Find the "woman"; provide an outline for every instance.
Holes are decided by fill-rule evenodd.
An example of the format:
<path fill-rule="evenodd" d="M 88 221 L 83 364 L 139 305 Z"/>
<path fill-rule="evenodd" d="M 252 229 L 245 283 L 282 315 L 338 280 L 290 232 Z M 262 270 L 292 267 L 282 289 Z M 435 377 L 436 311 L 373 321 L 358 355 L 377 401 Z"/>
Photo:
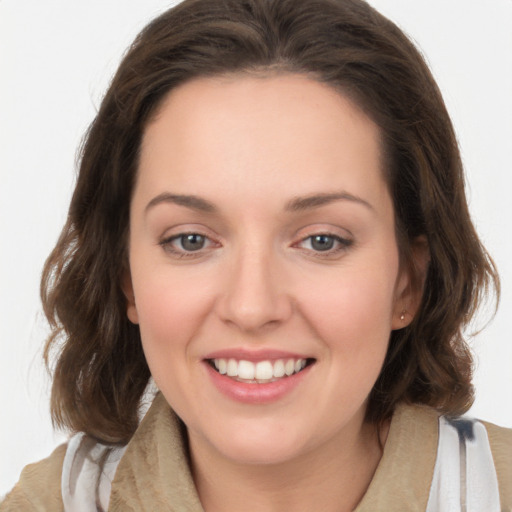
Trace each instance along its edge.
<path fill-rule="evenodd" d="M 189 0 L 159 17 L 141 33 L 121 65 L 88 134 L 68 221 L 46 266 L 42 284 L 44 309 L 53 327 L 46 357 L 62 335 L 65 341 L 57 356 L 52 399 L 55 422 L 80 433 L 43 463 L 27 469 L 3 506 L 17 511 L 38 500 L 46 509 L 93 507 L 115 510 L 442 510 L 462 509 L 497 510 L 512 507 L 510 480 L 511 432 L 454 418 L 467 410 L 472 400 L 471 357 L 460 333 L 490 285 L 498 285 L 498 277 L 470 222 L 463 186 L 462 168 L 453 130 L 439 91 L 420 55 L 396 27 L 361 1 L 218 1 Z M 140 426 L 137 411 L 151 374 L 160 392 Z"/>

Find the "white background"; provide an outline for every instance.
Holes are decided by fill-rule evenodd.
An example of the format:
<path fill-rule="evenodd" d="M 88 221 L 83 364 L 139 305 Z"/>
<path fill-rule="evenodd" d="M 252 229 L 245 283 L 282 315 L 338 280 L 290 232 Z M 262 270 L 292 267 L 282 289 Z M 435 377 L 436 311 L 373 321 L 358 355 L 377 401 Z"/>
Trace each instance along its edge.
<path fill-rule="evenodd" d="M 49 381 L 40 359 L 46 331 L 38 297 L 39 277 L 45 259 L 54 244 L 64 221 L 73 184 L 76 150 L 125 48 L 146 22 L 171 4 L 165 0 L 0 0 L 0 419 L 0 495 L 11 489 L 24 465 L 44 457 L 65 437 L 53 433 L 48 413 Z M 495 259 L 502 276 L 503 292 L 500 311 L 489 327 L 472 341 L 478 364 L 475 378 L 477 398 L 471 414 L 503 425 L 512 426 L 512 345 L 508 322 L 512 309 L 512 8 L 512 0 L 370 0 L 371 4 L 404 28 L 423 50 L 441 87 L 457 130 L 468 177 L 470 206 L 479 234 Z"/>

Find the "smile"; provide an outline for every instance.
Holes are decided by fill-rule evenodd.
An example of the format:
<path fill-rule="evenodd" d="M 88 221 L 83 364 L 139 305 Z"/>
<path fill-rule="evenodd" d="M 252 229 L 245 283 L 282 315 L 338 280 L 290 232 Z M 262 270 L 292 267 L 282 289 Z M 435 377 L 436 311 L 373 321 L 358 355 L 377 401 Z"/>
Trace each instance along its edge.
<path fill-rule="evenodd" d="M 317 361 L 317 359 L 275 350 L 248 351 L 243 349 L 231 349 L 209 354 L 203 361 L 210 379 L 216 389 L 229 399 L 245 404 L 260 405 L 274 403 L 282 399 L 298 388 L 311 372 L 310 371 Z"/>
<path fill-rule="evenodd" d="M 216 358 L 208 361 L 211 366 L 220 374 L 231 378 L 237 381 L 246 383 L 263 384 L 273 382 L 277 380 L 291 376 L 300 372 L 315 360 L 311 359 L 296 358 L 280 359 L 274 361 L 266 360 L 255 362 L 244 360 L 237 360 L 233 358 Z"/>

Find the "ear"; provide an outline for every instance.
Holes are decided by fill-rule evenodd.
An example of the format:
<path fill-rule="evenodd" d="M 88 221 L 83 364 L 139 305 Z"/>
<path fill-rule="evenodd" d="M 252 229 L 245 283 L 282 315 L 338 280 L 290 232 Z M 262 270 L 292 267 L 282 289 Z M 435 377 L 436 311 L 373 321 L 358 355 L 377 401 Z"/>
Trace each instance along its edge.
<path fill-rule="evenodd" d="M 412 241 L 410 247 L 409 261 L 403 262 L 397 281 L 394 308 L 392 322 L 392 330 L 397 330 L 408 326 L 414 318 L 421 304 L 426 277 L 430 260 L 430 253 L 427 238 L 422 235 Z"/>
<path fill-rule="evenodd" d="M 126 264 L 122 274 L 121 283 L 121 287 L 126 299 L 127 311 L 127 316 L 130 321 L 135 324 L 139 323 L 137 308 L 136 307 L 135 296 L 133 288 L 131 273 L 129 267 L 130 266 Z"/>

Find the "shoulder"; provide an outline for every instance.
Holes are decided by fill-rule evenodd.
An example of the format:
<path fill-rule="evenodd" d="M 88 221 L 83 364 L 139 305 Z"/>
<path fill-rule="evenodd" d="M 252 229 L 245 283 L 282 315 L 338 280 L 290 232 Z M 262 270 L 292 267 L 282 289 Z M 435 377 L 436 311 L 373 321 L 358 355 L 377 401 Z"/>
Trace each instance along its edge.
<path fill-rule="evenodd" d="M 488 422 L 482 421 L 481 423 L 485 426 L 488 436 L 491 449 L 497 460 L 506 460 L 510 464 L 512 461 L 512 428 L 504 428 Z"/>
<path fill-rule="evenodd" d="M 502 501 L 502 505 L 508 507 L 503 510 L 512 510 L 512 429 L 500 427 L 485 421 L 481 423 L 485 426 L 487 432 L 490 446 L 496 470 L 500 491 Z"/>
<path fill-rule="evenodd" d="M 105 510 L 108 506 L 111 483 L 118 464 L 124 452 L 125 447 L 110 446 L 99 443 L 82 433 L 77 433 L 67 443 L 59 446 L 48 458 L 24 468 L 17 484 L 0 505 L 0 512 L 29 511 L 48 511 L 77 510 L 84 506 L 91 510 Z"/>
<path fill-rule="evenodd" d="M 512 512 L 512 430 L 464 417 L 445 417 L 436 410 L 423 405 L 399 404 L 394 412 L 381 461 L 363 500 L 357 509 L 358 512 L 380 510 L 403 510 L 404 503 L 408 503 L 408 510 L 416 510 L 441 512 L 461 510 L 461 500 L 469 500 L 473 510 L 492 512 L 500 510 Z"/>
<path fill-rule="evenodd" d="M 439 437 L 436 461 L 427 511 L 441 512 L 462 509 L 464 503 L 474 510 L 499 511 L 497 510 L 512 511 L 511 488 L 512 482 L 512 439 L 510 430 L 477 420 L 465 417 L 440 416 L 439 421 Z"/>
<path fill-rule="evenodd" d="M 63 444 L 54 450 L 54 452 L 47 458 L 39 462 L 26 466 L 22 472 L 19 481 L 7 496 L 0 506 L 1 512 L 28 511 L 45 511 L 49 510 L 56 511 L 63 510 L 63 504 L 61 494 L 61 477 L 64 458 L 66 453 L 67 445 Z"/>

